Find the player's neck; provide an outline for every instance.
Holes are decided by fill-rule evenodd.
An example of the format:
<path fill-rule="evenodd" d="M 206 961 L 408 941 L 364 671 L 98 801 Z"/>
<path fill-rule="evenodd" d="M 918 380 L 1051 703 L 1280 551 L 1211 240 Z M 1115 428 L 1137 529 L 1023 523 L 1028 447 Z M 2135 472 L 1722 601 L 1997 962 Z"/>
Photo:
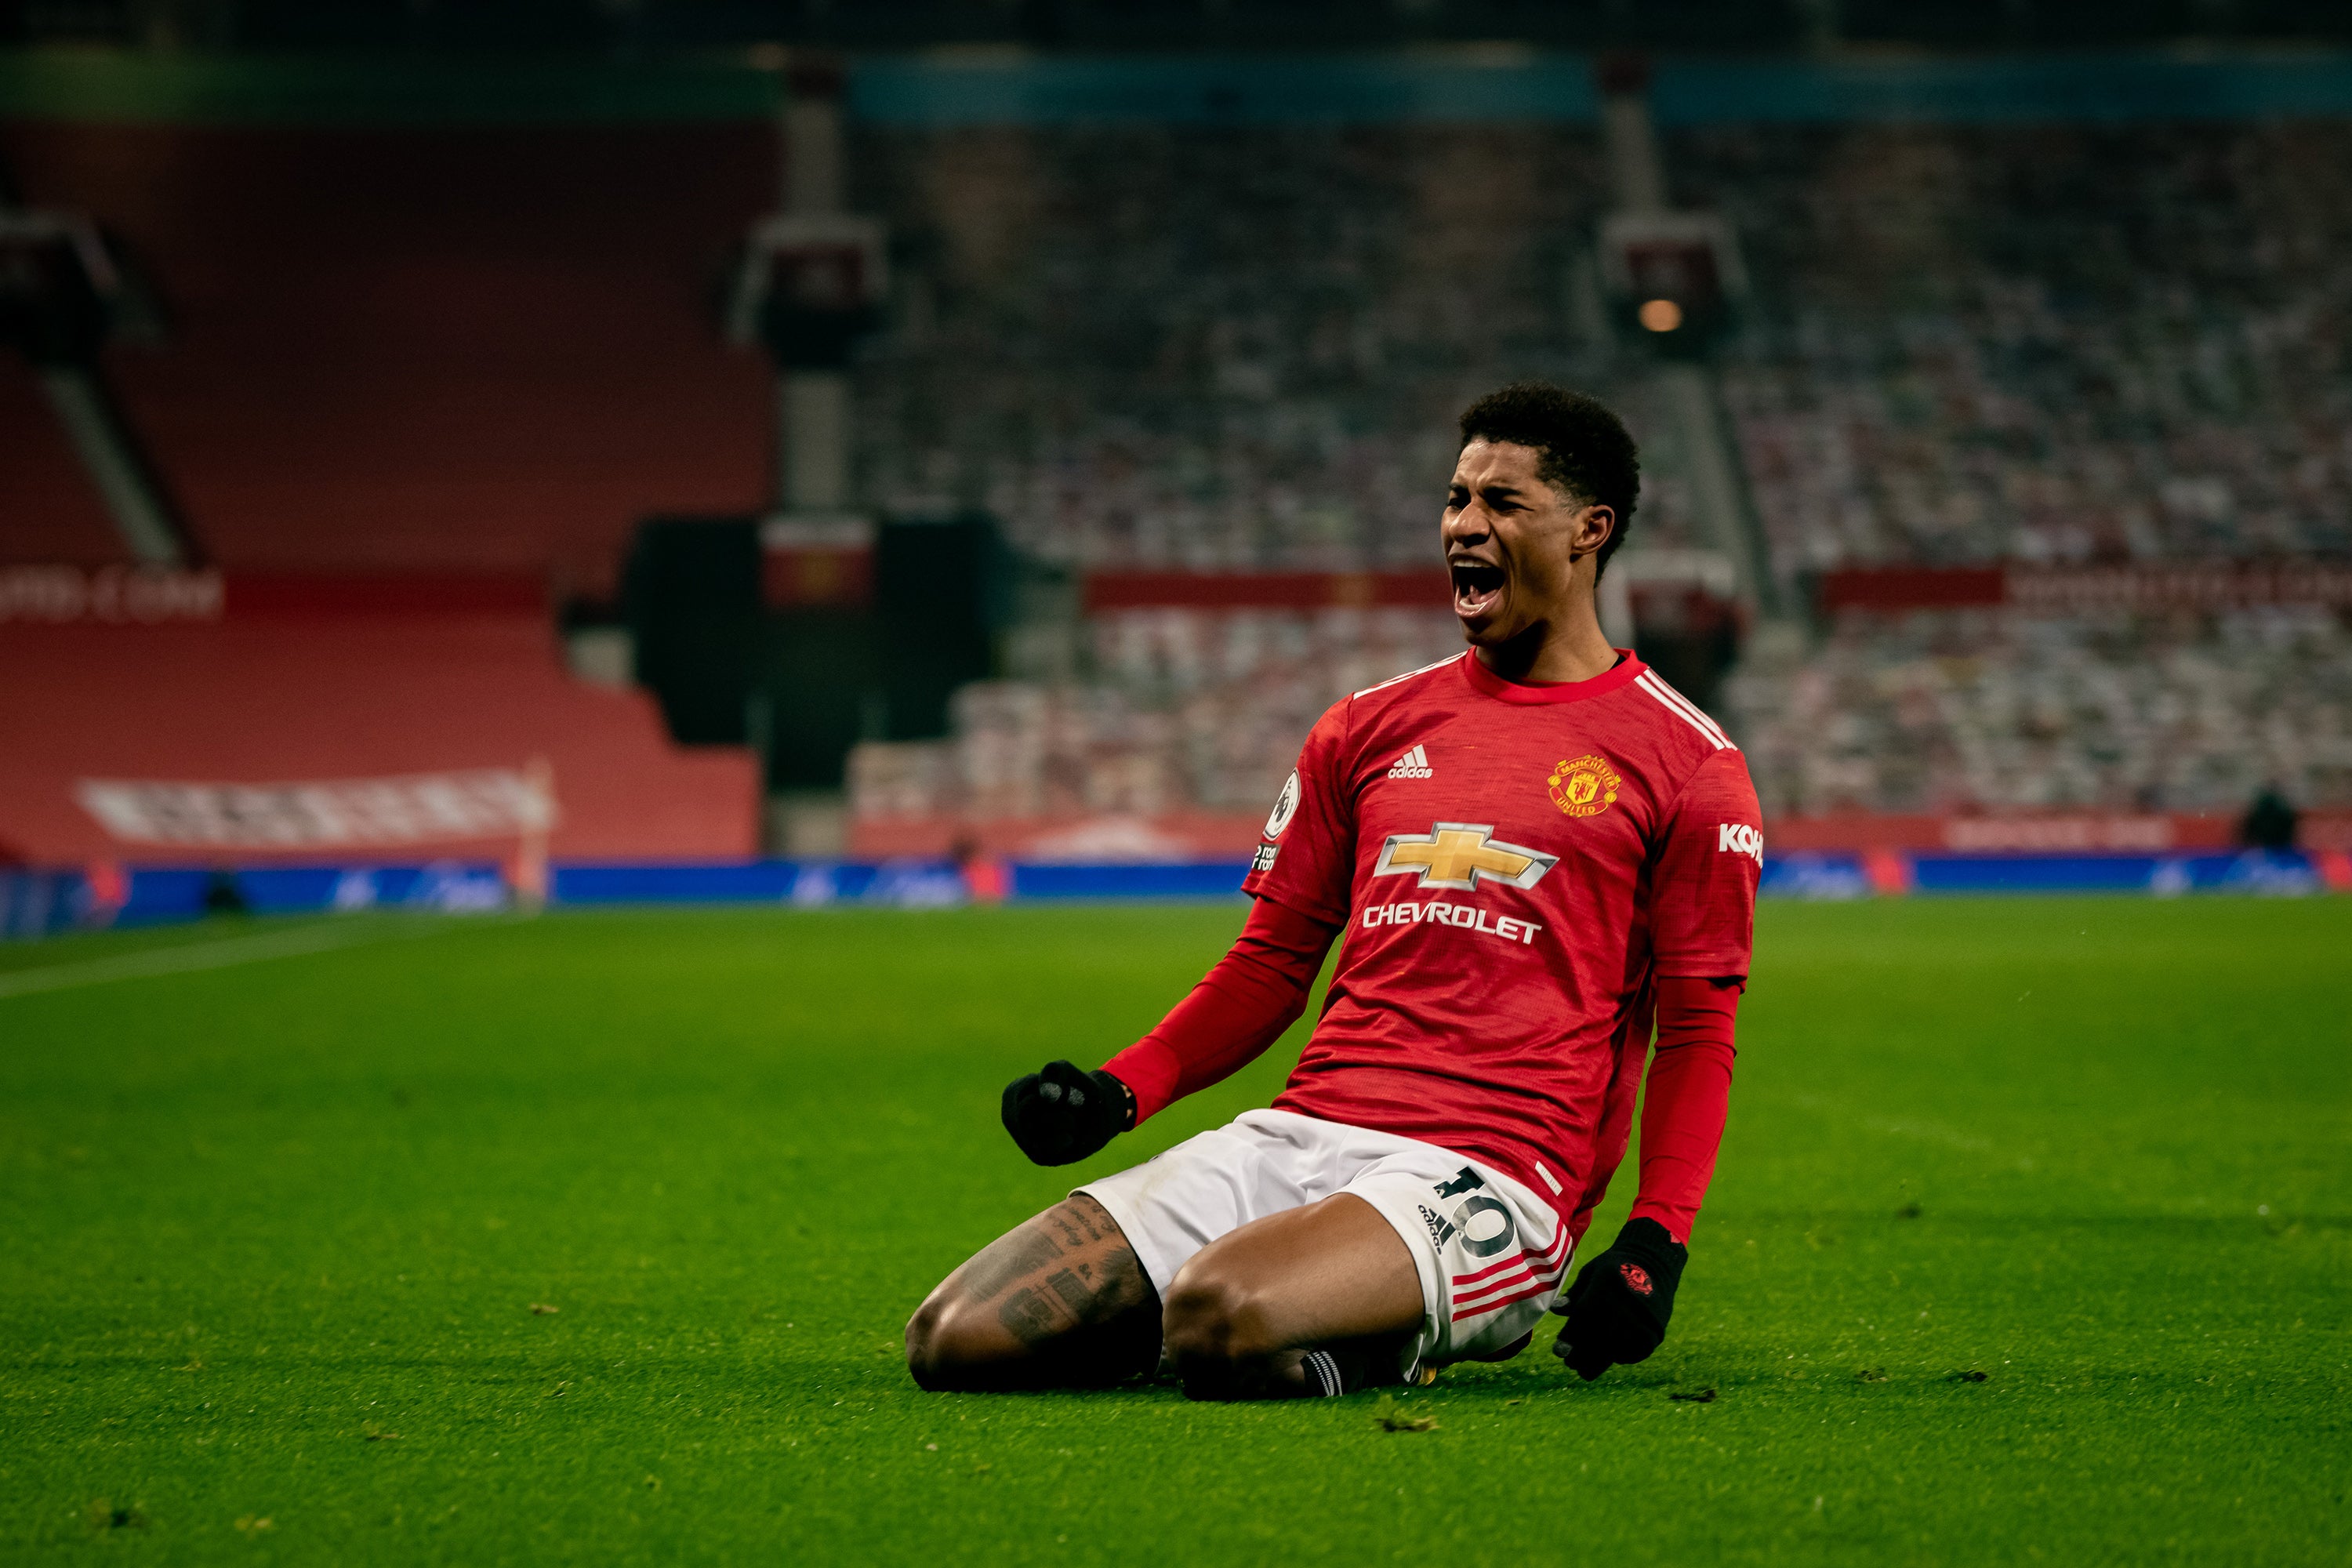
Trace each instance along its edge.
<path fill-rule="evenodd" d="M 1489 672 L 1507 681 L 1522 684 L 1575 683 L 1597 678 L 1615 667 L 1618 653 L 1600 626 L 1591 595 L 1585 595 L 1556 619 L 1540 622 L 1509 641 L 1476 647 L 1475 656 Z"/>

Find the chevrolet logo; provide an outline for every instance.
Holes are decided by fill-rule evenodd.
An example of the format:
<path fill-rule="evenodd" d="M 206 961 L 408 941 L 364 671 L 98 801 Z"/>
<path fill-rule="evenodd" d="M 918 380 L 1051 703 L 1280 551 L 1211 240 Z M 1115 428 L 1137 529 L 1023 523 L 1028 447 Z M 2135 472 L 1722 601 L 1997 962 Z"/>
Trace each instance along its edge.
<path fill-rule="evenodd" d="M 1391 835 L 1385 841 L 1373 872 L 1374 876 L 1419 874 L 1418 887 L 1475 889 L 1482 878 L 1524 889 L 1532 888 L 1558 861 L 1558 857 L 1491 839 L 1491 826 L 1439 822 L 1429 835 Z"/>

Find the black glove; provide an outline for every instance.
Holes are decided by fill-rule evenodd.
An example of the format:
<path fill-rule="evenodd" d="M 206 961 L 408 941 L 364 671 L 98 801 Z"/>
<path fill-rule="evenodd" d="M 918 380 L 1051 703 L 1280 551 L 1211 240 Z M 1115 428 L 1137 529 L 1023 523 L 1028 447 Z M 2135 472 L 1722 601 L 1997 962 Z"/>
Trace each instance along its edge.
<path fill-rule="evenodd" d="M 1687 1251 L 1655 1220 L 1635 1217 L 1622 1227 L 1613 1246 L 1583 1266 L 1565 1298 L 1565 1321 L 1552 1352 L 1587 1382 L 1598 1378 L 1612 1363 L 1634 1363 L 1648 1358 L 1663 1341 L 1672 1312 L 1674 1296 L 1687 1258 Z"/>
<path fill-rule="evenodd" d="M 1050 1167 L 1075 1163 L 1102 1149 L 1112 1137 L 1133 1127 L 1136 1109 L 1133 1094 L 1123 1081 L 1104 1070 L 1083 1071 L 1066 1060 L 1058 1060 L 1008 1085 L 1002 1099 L 1003 1123 L 1023 1152 L 1034 1163 Z"/>

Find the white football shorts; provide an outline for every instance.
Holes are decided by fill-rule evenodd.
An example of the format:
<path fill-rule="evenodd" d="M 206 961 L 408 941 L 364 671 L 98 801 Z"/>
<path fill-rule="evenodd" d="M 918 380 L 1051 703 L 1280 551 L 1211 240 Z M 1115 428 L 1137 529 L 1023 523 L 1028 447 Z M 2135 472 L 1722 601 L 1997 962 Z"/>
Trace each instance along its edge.
<path fill-rule="evenodd" d="M 1415 1261 L 1425 1306 L 1421 1329 L 1403 1354 L 1400 1370 L 1410 1380 L 1422 1366 L 1492 1355 L 1530 1332 L 1557 1296 L 1572 1250 L 1565 1223 L 1531 1191 L 1496 1169 L 1427 1142 L 1268 1108 L 1246 1112 L 1226 1126 L 1202 1132 L 1141 1164 L 1074 1190 L 1098 1202 L 1122 1229 L 1162 1300 L 1182 1265 L 1208 1243 L 1253 1220 L 1346 1192 L 1366 1201 L 1394 1227 Z"/>

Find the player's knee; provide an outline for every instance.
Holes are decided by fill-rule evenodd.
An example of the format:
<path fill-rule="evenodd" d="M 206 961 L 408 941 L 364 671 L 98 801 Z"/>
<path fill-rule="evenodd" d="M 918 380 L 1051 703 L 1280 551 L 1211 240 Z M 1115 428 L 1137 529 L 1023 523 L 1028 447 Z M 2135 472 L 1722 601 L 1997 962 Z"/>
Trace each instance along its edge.
<path fill-rule="evenodd" d="M 946 1352 L 946 1340 L 943 1331 L 945 1310 L 936 1296 L 924 1300 L 905 1327 L 904 1350 L 908 1369 L 914 1381 L 925 1389 L 936 1388 Z"/>
<path fill-rule="evenodd" d="M 1198 1258 L 1181 1271 L 1171 1286 L 1162 1312 L 1163 1342 L 1169 1357 L 1189 1386 L 1217 1384 L 1283 1349 L 1273 1331 L 1272 1318 L 1263 1296 L 1250 1282 Z"/>
<path fill-rule="evenodd" d="M 973 1375 L 989 1359 L 983 1335 L 961 1299 L 936 1292 L 923 1302 L 906 1327 L 905 1352 L 908 1372 L 918 1385 L 929 1391 L 949 1391 L 965 1386 Z"/>

